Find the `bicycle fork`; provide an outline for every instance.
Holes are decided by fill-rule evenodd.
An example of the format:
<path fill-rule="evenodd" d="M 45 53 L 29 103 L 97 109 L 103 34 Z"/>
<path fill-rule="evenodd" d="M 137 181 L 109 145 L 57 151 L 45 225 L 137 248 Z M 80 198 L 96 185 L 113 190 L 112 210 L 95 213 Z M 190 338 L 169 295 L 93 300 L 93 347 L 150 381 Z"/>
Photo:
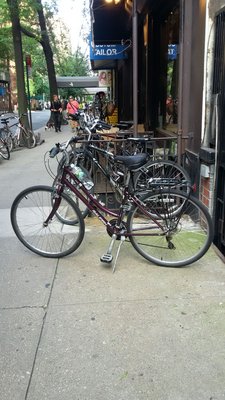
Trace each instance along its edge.
<path fill-rule="evenodd" d="M 61 202 L 61 198 L 58 194 L 57 196 L 55 196 L 54 200 L 55 200 L 51 211 L 47 218 L 43 223 L 43 226 L 46 227 L 47 227 L 49 223 L 50 223 L 58 208 Z"/>

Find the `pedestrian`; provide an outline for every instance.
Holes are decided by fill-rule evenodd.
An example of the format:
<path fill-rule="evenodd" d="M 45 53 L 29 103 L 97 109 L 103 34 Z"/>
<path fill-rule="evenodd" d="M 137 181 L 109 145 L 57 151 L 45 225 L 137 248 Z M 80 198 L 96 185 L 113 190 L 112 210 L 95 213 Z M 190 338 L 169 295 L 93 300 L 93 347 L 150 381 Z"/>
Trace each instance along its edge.
<path fill-rule="evenodd" d="M 51 111 L 53 118 L 55 129 L 56 132 L 61 132 L 61 120 L 62 104 L 58 97 L 58 95 L 53 95 L 53 100 L 51 103 Z"/>
<path fill-rule="evenodd" d="M 62 125 L 66 125 L 68 124 L 67 117 L 67 106 L 68 102 L 66 98 L 64 97 L 63 97 L 61 102 L 62 104 Z"/>
<path fill-rule="evenodd" d="M 77 100 L 75 100 L 73 96 L 70 96 L 69 99 L 69 101 L 67 105 L 67 113 L 70 114 L 75 114 L 77 113 L 79 108 L 79 104 Z"/>
<path fill-rule="evenodd" d="M 69 99 L 67 106 L 67 111 L 68 117 L 70 114 L 74 114 L 73 115 L 77 113 L 79 108 L 79 104 L 77 100 L 75 100 L 73 96 L 70 96 Z M 76 129 L 78 124 L 77 121 L 73 120 L 70 120 L 70 124 L 72 131 L 72 132 Z"/>

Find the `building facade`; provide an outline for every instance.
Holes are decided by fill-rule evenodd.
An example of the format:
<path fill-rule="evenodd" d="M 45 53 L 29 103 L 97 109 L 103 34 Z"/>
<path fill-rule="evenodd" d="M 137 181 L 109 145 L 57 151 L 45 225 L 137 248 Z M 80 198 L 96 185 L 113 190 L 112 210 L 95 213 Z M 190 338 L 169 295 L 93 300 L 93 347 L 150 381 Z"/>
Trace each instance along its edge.
<path fill-rule="evenodd" d="M 145 131 L 153 130 L 156 136 L 166 136 L 177 135 L 177 144 L 176 151 L 179 159 L 189 171 L 198 196 L 209 209 L 214 220 L 215 232 L 214 242 L 220 253 L 225 257 L 225 225 L 224 221 L 225 207 L 225 115 L 222 111 L 225 105 L 225 5 L 223 0 L 127 0 L 115 1 L 108 5 L 102 0 L 91 0 L 92 20 L 92 33 L 94 45 L 121 44 L 125 45 L 126 57 L 109 62 L 104 59 L 92 62 L 92 69 L 111 69 L 113 78 L 113 94 L 118 105 L 118 120 L 135 121 L 135 112 L 137 113 L 138 127 L 143 126 Z"/>

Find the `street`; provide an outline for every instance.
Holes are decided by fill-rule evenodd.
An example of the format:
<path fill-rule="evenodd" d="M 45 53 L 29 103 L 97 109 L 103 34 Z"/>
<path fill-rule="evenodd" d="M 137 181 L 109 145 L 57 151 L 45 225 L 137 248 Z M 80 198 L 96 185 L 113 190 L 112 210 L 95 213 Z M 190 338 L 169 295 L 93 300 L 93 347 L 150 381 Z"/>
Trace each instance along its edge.
<path fill-rule="evenodd" d="M 44 110 L 40 111 L 33 111 L 31 112 L 32 124 L 33 130 L 36 130 L 45 126 L 49 119 L 50 115 L 50 110 Z"/>
<path fill-rule="evenodd" d="M 31 111 L 32 127 L 34 131 L 40 128 L 46 127 L 45 126 L 49 119 L 50 115 L 50 110 L 43 110 L 41 111 Z M 17 116 L 19 115 L 17 113 L 3 113 L 5 114 L 1 114 L 1 118 L 3 119 L 9 116 L 13 117 L 14 114 Z M 10 126 L 16 122 L 15 120 L 11 119 L 9 122 L 9 126 Z M 3 126 L 0 121 L 0 128 L 3 127 Z M 28 118 L 30 117 L 29 110 L 28 112 Z"/>
<path fill-rule="evenodd" d="M 26 187 L 39 184 L 51 184 L 52 180 L 44 168 L 44 156 L 58 140 L 64 141 L 71 136 L 69 126 L 62 126 L 62 133 L 40 129 L 44 144 L 33 149 L 20 149 L 12 153 L 9 161 L 0 160 L 0 234 L 1 240 L 0 257 L 0 324 L 1 328 L 0 343 L 0 376 L 1 400 L 193 400 L 221 400 L 225 398 L 225 357 L 224 334 L 225 306 L 225 266 L 212 249 L 199 261 L 186 268 L 162 268 L 149 263 L 137 254 L 128 242 L 122 246 L 115 274 L 110 268 L 99 262 L 110 241 L 103 226 L 94 218 L 85 218 L 86 232 L 83 243 L 72 255 L 59 260 L 41 257 L 26 249 L 17 239 L 10 225 L 10 207 L 15 196 Z M 41 113 L 36 115 L 38 121 L 48 113 Z"/>

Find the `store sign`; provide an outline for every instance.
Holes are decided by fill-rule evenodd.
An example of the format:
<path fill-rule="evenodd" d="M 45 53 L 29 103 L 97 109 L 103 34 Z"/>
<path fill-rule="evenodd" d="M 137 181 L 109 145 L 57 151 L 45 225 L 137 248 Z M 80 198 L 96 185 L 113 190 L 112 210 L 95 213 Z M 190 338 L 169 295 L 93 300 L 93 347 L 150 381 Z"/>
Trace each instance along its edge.
<path fill-rule="evenodd" d="M 168 58 L 169 60 L 173 60 L 177 59 L 178 47 L 178 45 L 176 44 L 171 44 L 169 45 L 168 46 Z"/>
<path fill-rule="evenodd" d="M 6 92 L 6 88 L 4 86 L 0 86 L 0 96 L 5 96 Z"/>
<path fill-rule="evenodd" d="M 103 60 L 110 59 L 108 60 L 119 59 L 123 59 L 127 58 L 126 52 L 126 48 L 128 48 L 124 45 L 94 45 L 91 41 L 90 46 L 90 59 L 93 60 Z"/>

